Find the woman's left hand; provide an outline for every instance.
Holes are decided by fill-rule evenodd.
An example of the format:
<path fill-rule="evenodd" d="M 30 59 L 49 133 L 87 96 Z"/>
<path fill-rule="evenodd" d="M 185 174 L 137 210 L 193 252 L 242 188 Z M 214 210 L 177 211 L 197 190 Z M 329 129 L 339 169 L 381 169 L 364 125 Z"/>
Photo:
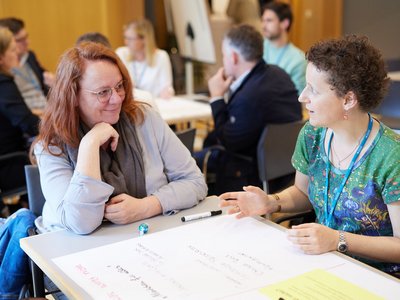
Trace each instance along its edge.
<path fill-rule="evenodd" d="M 328 227 L 320 224 L 314 223 L 307 223 L 295 226 L 287 230 L 288 239 L 297 247 L 302 251 L 307 254 L 320 254 L 336 250 L 339 239 L 339 232 Z"/>
<path fill-rule="evenodd" d="M 144 206 L 147 202 L 142 199 L 135 198 L 126 194 L 120 194 L 113 197 L 106 203 L 104 217 L 113 223 L 118 224 L 126 224 L 134 222 L 145 218 L 144 213 Z"/>

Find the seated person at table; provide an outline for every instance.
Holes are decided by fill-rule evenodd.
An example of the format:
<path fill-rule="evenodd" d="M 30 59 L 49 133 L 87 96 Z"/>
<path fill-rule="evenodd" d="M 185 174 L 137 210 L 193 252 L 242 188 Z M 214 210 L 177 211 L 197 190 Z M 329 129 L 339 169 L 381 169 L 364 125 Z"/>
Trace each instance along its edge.
<path fill-rule="evenodd" d="M 97 43 L 82 43 L 64 54 L 57 69 L 54 85 L 49 94 L 48 104 L 43 117 L 37 142 L 34 147 L 34 153 L 39 167 L 42 189 L 46 200 L 43 210 L 42 224 L 38 221 L 38 226 L 43 225 L 49 229 L 65 228 L 80 234 L 90 233 L 100 225 L 104 218 L 116 224 L 126 224 L 161 214 L 171 214 L 177 210 L 192 207 L 206 196 L 207 190 L 203 176 L 188 151 L 157 113 L 149 106 L 133 100 L 132 85 L 127 69 L 113 51 Z"/>
<path fill-rule="evenodd" d="M 26 103 L 30 109 L 37 109 L 42 110 L 46 104 L 46 97 L 50 86 L 51 86 L 53 78 L 53 74 L 45 70 L 38 61 L 34 52 L 29 49 L 29 38 L 23 20 L 11 17 L 0 19 L 0 25 L 8 28 L 13 33 L 17 46 L 17 52 L 20 65 L 13 69 L 14 79 Z"/>
<path fill-rule="evenodd" d="M 38 132 L 38 128 L 39 118 L 30 111 L 23 98 L 14 81 L 14 77 L 11 72 L 13 68 L 18 66 L 17 48 L 15 40 L 12 33 L 6 28 L 0 26 L 0 142 L 0 155 L 4 155 L 19 151 L 26 151 L 26 157 L 22 156 L 2 161 L 0 165 L 0 190 L 5 191 L 25 186 L 25 178 L 24 165 L 29 164 L 28 151 L 31 141 Z M 3 203 L 0 203 L 0 212 L 3 207 Z M 17 206 L 10 207 L 13 211 Z"/>
<path fill-rule="evenodd" d="M 172 72 L 171 62 L 167 52 L 157 47 L 155 40 L 153 27 L 149 20 L 144 19 L 129 23 L 124 28 L 124 38 L 126 46 L 116 49 L 117 54 L 126 66 L 133 81 L 136 88 L 152 93 L 154 97 L 169 98 L 174 95 Z"/>
<path fill-rule="evenodd" d="M 297 100 L 297 92 L 288 74 L 277 66 L 267 65 L 262 58 L 263 50 L 263 40 L 261 34 L 255 29 L 248 25 L 241 25 L 230 30 L 225 36 L 222 44 L 223 66 L 208 82 L 211 97 L 210 102 L 215 126 L 215 130 L 208 135 L 204 144 L 205 150 L 194 154 L 198 164 L 201 168 L 210 146 L 222 145 L 227 151 L 213 150 L 208 161 L 208 171 L 212 173 L 217 172 L 215 190 L 210 189 L 210 193 L 220 193 L 231 190 L 239 190 L 245 185 L 251 184 L 261 186 L 258 174 L 256 153 L 258 140 L 265 126 L 272 123 L 282 123 L 302 120 L 301 106 Z M 228 92 L 229 96 L 226 102 L 223 95 Z M 240 158 L 244 156 L 248 159 Z"/>
<path fill-rule="evenodd" d="M 400 137 L 389 128 L 370 116 L 369 112 L 378 105 L 384 97 L 389 81 L 380 52 L 371 45 L 366 37 L 349 36 L 341 39 L 325 41 L 312 46 L 306 56 L 308 61 L 306 76 L 307 85 L 298 98 L 308 110 L 310 119 L 300 132 L 292 161 L 297 171 L 294 185 L 275 195 L 267 195 L 260 189 L 252 186 L 244 187 L 244 192 L 232 192 L 221 195 L 222 206 L 233 206 L 229 213 L 238 213 L 238 217 L 267 214 L 277 212 L 296 212 L 314 208 L 317 218 L 316 223 L 308 223 L 295 226 L 288 230 L 288 238 L 294 245 L 307 254 L 319 254 L 336 250 L 346 253 L 386 272 L 395 274 L 400 272 L 400 184 Z M 230 197 L 234 200 L 224 201 Z"/>

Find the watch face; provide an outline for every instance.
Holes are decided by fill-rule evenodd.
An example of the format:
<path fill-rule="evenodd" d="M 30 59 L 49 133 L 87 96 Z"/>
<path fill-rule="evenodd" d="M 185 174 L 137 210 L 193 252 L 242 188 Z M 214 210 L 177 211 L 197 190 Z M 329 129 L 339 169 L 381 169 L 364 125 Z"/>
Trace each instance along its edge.
<path fill-rule="evenodd" d="M 338 247 L 339 252 L 346 252 L 347 250 L 347 245 L 344 243 L 340 243 Z"/>

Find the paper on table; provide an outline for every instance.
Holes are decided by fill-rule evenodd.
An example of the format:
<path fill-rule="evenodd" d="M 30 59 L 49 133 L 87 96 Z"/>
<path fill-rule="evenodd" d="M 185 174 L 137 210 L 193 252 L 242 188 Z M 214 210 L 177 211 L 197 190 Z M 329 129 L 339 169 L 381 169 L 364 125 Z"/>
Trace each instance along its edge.
<path fill-rule="evenodd" d="M 360 299 L 367 300 L 374 300 L 385 299 L 344 280 L 321 269 L 317 269 L 306 273 L 293 278 L 289 279 L 276 284 L 270 285 L 261 289 L 262 293 L 274 299 L 295 300 L 309 299 L 320 300 L 332 299 L 333 300 L 356 300 Z"/>
<path fill-rule="evenodd" d="M 72 254 L 54 259 L 55 264 L 95 299 L 131 299 L 133 294 L 138 299 L 213 299 L 232 296 L 239 293 L 277 282 L 316 268 L 329 268 L 344 262 L 332 254 L 313 256 L 305 255 L 295 250 L 287 240 L 284 232 L 251 218 L 237 220 L 232 216 L 217 216 L 203 221 L 140 237 Z"/>

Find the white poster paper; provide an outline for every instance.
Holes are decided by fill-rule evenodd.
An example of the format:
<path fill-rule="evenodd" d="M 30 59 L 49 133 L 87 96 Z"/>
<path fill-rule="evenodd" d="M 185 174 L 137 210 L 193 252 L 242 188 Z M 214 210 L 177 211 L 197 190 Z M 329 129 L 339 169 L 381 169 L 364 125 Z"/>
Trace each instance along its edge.
<path fill-rule="evenodd" d="M 329 268 L 344 262 L 333 254 L 313 255 L 304 255 L 293 247 L 287 239 L 284 232 L 251 218 L 237 220 L 232 216 L 217 216 L 199 222 L 182 226 L 105 246 L 92 249 L 57 258 L 53 260 L 65 273 L 95 299 L 218 299 L 236 296 L 317 268 Z"/>

